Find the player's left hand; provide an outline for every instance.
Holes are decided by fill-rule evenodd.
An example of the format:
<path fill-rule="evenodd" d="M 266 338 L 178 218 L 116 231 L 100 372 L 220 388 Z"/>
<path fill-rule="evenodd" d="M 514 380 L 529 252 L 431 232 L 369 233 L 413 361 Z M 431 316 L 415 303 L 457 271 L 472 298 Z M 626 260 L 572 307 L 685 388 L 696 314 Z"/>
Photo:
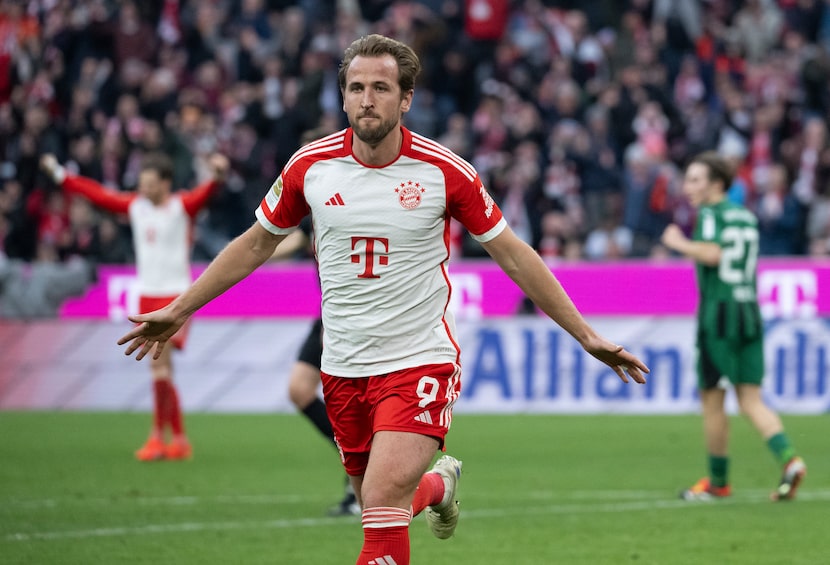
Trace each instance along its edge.
<path fill-rule="evenodd" d="M 230 160 L 224 155 L 219 153 L 215 153 L 210 155 L 208 162 L 214 177 L 218 181 L 224 181 L 230 168 Z"/>
<path fill-rule="evenodd" d="M 642 384 L 646 382 L 645 374 L 650 372 L 649 368 L 640 360 L 631 353 L 625 350 L 623 346 L 614 344 L 601 338 L 598 343 L 591 345 L 585 346 L 586 351 L 599 360 L 610 367 L 611 367 L 624 383 L 629 383 L 629 376 L 636 382 Z"/>

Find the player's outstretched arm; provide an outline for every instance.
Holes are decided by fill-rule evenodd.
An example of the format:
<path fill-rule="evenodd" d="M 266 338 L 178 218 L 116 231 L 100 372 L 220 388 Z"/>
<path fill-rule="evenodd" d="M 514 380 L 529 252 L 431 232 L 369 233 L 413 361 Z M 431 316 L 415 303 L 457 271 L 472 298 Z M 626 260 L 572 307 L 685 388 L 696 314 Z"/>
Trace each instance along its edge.
<path fill-rule="evenodd" d="M 576 339 L 587 352 L 613 369 L 624 382 L 629 382 L 628 375 L 639 383 L 645 383 L 645 374 L 649 372 L 648 367 L 630 352 L 600 336 L 583 318 L 561 285 L 541 258 L 532 248 L 516 236 L 511 229 L 507 228 L 491 241 L 482 244 L 485 249 L 501 267 L 539 308 Z"/>
<path fill-rule="evenodd" d="M 721 248 L 717 243 L 691 240 L 684 234 L 680 227 L 675 224 L 670 224 L 665 229 L 661 237 L 661 242 L 669 249 L 685 256 L 697 262 L 705 265 L 714 266 L 719 264 L 721 256 Z"/>
<path fill-rule="evenodd" d="M 178 312 L 172 303 L 162 309 L 145 314 L 130 316 L 129 320 L 137 324 L 133 329 L 118 340 L 119 345 L 128 344 L 124 354 L 129 355 L 137 351 L 136 359 L 140 360 L 153 350 L 153 358 L 159 358 L 168 341 L 188 319 L 190 314 Z"/>
<path fill-rule="evenodd" d="M 153 350 L 153 358 L 159 358 L 167 342 L 194 312 L 246 277 L 269 258 L 278 244 L 286 236 L 271 234 L 257 222 L 252 227 L 231 242 L 211 263 L 191 287 L 165 308 L 145 314 L 130 316 L 130 321 L 139 324 L 117 341 L 119 345 L 128 344 L 124 354 L 129 355 L 137 351 L 136 359 L 140 360 Z"/>

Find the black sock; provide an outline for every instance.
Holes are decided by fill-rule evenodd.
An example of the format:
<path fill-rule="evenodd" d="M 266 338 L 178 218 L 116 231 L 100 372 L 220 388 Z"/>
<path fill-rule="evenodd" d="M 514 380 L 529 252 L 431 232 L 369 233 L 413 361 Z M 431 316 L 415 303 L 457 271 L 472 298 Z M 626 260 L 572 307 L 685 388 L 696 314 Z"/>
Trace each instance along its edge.
<path fill-rule="evenodd" d="M 325 405 L 319 397 L 314 399 L 311 403 L 302 410 L 302 412 L 324 436 L 334 443 L 334 436 L 332 428 L 326 412 Z"/>

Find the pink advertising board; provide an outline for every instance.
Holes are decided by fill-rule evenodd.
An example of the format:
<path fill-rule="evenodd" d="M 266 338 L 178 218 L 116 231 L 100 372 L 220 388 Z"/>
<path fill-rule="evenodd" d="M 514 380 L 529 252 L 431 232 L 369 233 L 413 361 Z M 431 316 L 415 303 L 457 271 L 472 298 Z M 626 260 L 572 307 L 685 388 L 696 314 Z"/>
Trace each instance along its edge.
<path fill-rule="evenodd" d="M 695 310 L 697 298 L 693 267 L 688 261 L 630 261 L 607 263 L 567 262 L 552 264 L 551 268 L 584 315 L 691 315 Z M 313 317 L 319 313 L 320 296 L 316 272 L 311 262 L 266 265 L 199 311 L 198 317 Z M 830 260 L 805 259 L 762 259 L 759 266 L 758 294 L 766 318 L 830 316 Z M 491 261 L 470 261 L 453 261 L 450 271 L 454 292 L 452 307 L 458 317 L 470 319 L 515 315 L 522 299 L 522 291 Z M 101 266 L 99 270 L 99 281 L 82 297 L 67 301 L 61 311 L 61 317 L 123 319 L 127 313 L 135 312 L 138 300 L 133 267 Z M 204 268 L 195 267 L 194 278 Z"/>

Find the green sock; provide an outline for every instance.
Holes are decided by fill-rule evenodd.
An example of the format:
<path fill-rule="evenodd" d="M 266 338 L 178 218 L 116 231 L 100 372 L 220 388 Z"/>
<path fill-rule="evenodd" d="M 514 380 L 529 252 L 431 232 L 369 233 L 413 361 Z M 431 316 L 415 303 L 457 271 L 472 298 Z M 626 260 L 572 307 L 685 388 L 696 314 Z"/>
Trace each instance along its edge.
<path fill-rule="evenodd" d="M 728 457 L 722 456 L 716 456 L 710 454 L 708 458 L 708 463 L 710 474 L 710 479 L 712 487 L 723 487 L 728 485 Z"/>
<path fill-rule="evenodd" d="M 767 445 L 781 465 L 786 464 L 790 459 L 796 455 L 795 450 L 786 434 L 783 432 L 774 435 L 767 440 Z"/>

